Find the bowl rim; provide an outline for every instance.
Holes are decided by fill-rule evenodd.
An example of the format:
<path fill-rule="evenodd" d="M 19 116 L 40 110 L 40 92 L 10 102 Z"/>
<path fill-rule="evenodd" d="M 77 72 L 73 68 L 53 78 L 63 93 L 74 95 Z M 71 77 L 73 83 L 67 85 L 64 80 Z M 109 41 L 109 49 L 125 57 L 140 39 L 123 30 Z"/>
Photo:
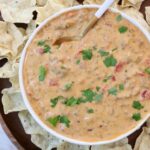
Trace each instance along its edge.
<path fill-rule="evenodd" d="M 94 142 L 90 142 L 77 140 L 63 135 L 55 131 L 49 127 L 41 120 L 32 107 L 27 97 L 26 92 L 24 87 L 23 72 L 23 67 L 26 54 L 26 50 L 32 41 L 35 36 L 48 22 L 64 13 L 74 10 L 78 10 L 88 8 L 99 8 L 100 6 L 101 5 L 91 4 L 89 5 L 80 5 L 67 8 L 64 9 L 58 12 L 51 16 L 50 16 L 41 23 L 38 28 L 36 28 L 29 38 L 23 49 L 20 60 L 19 69 L 19 83 L 24 103 L 27 109 L 35 121 L 44 129 L 49 133 L 56 137 L 60 139 L 74 144 L 83 145 L 98 145 L 109 144 L 120 140 L 130 135 L 140 128 L 144 123 L 150 116 L 150 114 L 146 116 L 140 121 L 136 127 L 132 129 L 127 132 L 121 134 L 121 135 L 109 140 L 98 141 Z M 135 26 L 144 34 L 149 42 L 150 42 L 150 35 L 146 29 L 134 19 L 131 17 L 115 8 L 110 8 L 108 9 L 112 12 L 121 14 L 122 16 Z"/>

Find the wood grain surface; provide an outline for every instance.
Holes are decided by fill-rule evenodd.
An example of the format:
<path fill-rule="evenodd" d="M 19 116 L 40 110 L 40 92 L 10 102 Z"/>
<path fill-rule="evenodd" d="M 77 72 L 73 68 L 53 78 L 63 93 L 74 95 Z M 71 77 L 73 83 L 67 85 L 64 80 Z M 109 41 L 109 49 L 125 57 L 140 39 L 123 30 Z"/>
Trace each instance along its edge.
<path fill-rule="evenodd" d="M 7 115 L 4 115 L 3 109 L 1 101 L 0 102 L 0 122 L 2 125 L 5 131 L 10 138 L 11 140 L 16 146 L 19 150 L 24 150 L 22 149 L 29 150 L 38 150 L 40 149 L 33 144 L 32 144 L 30 139 L 31 139 L 30 135 L 25 134 L 24 130 L 22 126 L 18 117 L 18 113 L 11 113 Z M 129 142 L 133 147 L 136 139 L 141 132 L 142 129 L 139 130 L 130 136 L 129 137 Z M 0 79 L 0 91 L 4 88 L 10 87 L 10 83 L 9 83 L 8 79 Z M 150 0 L 145 0 L 142 5 L 140 10 L 145 16 L 144 11 L 145 13 L 145 6 L 150 6 Z M 5 59 L 0 61 L 0 68 L 7 60 Z M 79 0 L 80 2 L 81 4 L 83 0 Z M 2 96 L 0 92 L 0 100 Z M 18 26 L 22 26 L 21 24 Z M 1 16 L 0 19 L 1 21 Z"/>

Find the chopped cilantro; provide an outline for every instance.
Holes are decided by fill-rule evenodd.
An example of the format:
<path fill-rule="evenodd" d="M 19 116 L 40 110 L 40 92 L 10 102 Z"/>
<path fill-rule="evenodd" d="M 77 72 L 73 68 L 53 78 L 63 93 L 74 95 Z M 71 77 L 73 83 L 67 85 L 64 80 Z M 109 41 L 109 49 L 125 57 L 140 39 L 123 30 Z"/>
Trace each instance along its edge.
<path fill-rule="evenodd" d="M 111 56 L 106 57 L 104 61 L 102 62 L 104 63 L 106 67 L 112 67 L 116 65 L 117 64 L 117 60 L 111 55 Z"/>
<path fill-rule="evenodd" d="M 40 66 L 39 71 L 39 81 L 44 81 L 46 74 L 46 68 L 44 66 Z"/>
<path fill-rule="evenodd" d="M 109 52 L 105 51 L 101 49 L 100 48 L 99 53 L 102 57 L 104 56 L 108 56 L 109 54 Z"/>
<path fill-rule="evenodd" d="M 128 29 L 126 26 L 120 26 L 122 27 L 118 27 L 120 28 L 118 29 L 121 34 L 126 32 Z"/>
<path fill-rule="evenodd" d="M 50 46 L 46 44 L 45 46 L 44 44 L 44 53 L 46 53 L 50 52 L 51 47 Z"/>
<path fill-rule="evenodd" d="M 132 107 L 138 110 L 143 109 L 145 107 L 138 101 L 134 101 L 132 105 Z"/>
<path fill-rule="evenodd" d="M 117 88 L 115 87 L 113 87 L 109 89 L 108 92 L 110 95 L 115 95 L 116 97 L 118 90 L 117 92 Z"/>
<path fill-rule="evenodd" d="M 67 116 L 60 116 L 60 123 L 66 124 L 64 125 L 67 127 L 71 126 L 70 125 L 70 121 Z"/>
<path fill-rule="evenodd" d="M 94 113 L 94 110 L 92 108 L 88 108 L 90 109 L 87 109 L 87 113 Z"/>
<path fill-rule="evenodd" d="M 122 20 L 122 16 L 120 15 L 119 14 L 116 18 L 116 22 L 117 20 L 118 22 Z"/>
<path fill-rule="evenodd" d="M 76 64 L 80 64 L 80 60 L 78 59 L 76 62 Z"/>
<path fill-rule="evenodd" d="M 84 49 L 86 50 L 82 50 L 82 56 L 83 60 L 91 60 L 93 55 L 92 52 L 92 50 L 90 49 Z"/>
<path fill-rule="evenodd" d="M 64 99 L 63 98 L 62 96 L 57 96 L 59 97 L 56 97 L 50 100 L 51 104 L 51 107 L 55 107 L 60 99 Z"/>
<path fill-rule="evenodd" d="M 117 50 L 119 48 L 113 48 L 112 51 L 113 52 Z"/>
<path fill-rule="evenodd" d="M 150 67 L 148 67 L 145 69 L 145 73 L 149 74 L 150 76 Z"/>
<path fill-rule="evenodd" d="M 124 84 L 119 84 L 119 90 L 122 91 L 124 90 Z"/>
<path fill-rule="evenodd" d="M 70 82 L 72 83 L 68 83 L 64 85 L 64 90 L 68 91 L 69 90 L 70 90 L 73 85 L 74 82 Z"/>
<path fill-rule="evenodd" d="M 99 85 L 98 87 L 97 85 L 96 90 L 99 91 L 100 89 Z"/>
<path fill-rule="evenodd" d="M 103 82 L 107 82 L 108 80 L 112 78 L 112 75 L 108 75 L 110 76 L 106 76 L 103 80 Z"/>
<path fill-rule="evenodd" d="M 79 99 L 74 97 L 69 97 L 71 98 L 67 98 L 64 103 L 66 106 L 72 106 L 77 105 L 81 103 Z"/>
<path fill-rule="evenodd" d="M 61 123 L 65 124 L 66 127 L 69 127 L 70 125 L 70 121 L 67 116 L 61 115 L 63 116 L 59 115 L 57 116 L 48 118 L 47 121 L 52 124 L 52 126 L 56 127 L 57 123 Z"/>
<path fill-rule="evenodd" d="M 132 120 L 133 118 L 136 122 L 137 121 L 141 120 L 141 114 L 139 113 L 134 113 L 132 116 Z"/>
<path fill-rule="evenodd" d="M 82 95 L 85 97 L 86 101 L 92 102 L 96 94 L 96 93 L 91 90 L 91 89 L 87 89 L 82 91 Z"/>
<path fill-rule="evenodd" d="M 38 41 L 37 45 L 40 46 L 44 46 L 45 44 L 45 40 L 41 40 L 39 41 Z"/>
<path fill-rule="evenodd" d="M 103 96 L 103 93 L 99 93 L 101 94 L 96 94 L 94 98 L 94 101 L 98 102 L 102 100 Z"/>
<path fill-rule="evenodd" d="M 48 118 L 47 121 L 52 124 L 52 126 L 56 127 L 57 123 L 59 122 L 60 116 L 59 115 L 57 116 Z"/>

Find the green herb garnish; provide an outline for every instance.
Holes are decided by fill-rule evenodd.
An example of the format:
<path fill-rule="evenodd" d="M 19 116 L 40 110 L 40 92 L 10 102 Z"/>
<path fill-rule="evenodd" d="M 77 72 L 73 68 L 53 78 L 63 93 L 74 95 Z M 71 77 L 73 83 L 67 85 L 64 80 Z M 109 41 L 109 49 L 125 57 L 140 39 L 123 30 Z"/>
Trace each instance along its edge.
<path fill-rule="evenodd" d="M 76 64 L 80 64 L 80 60 L 78 59 L 76 62 Z"/>
<path fill-rule="evenodd" d="M 127 32 L 128 28 L 125 26 L 120 26 L 122 27 L 118 27 L 120 28 L 118 29 L 121 34 Z"/>
<path fill-rule="evenodd" d="M 140 110 L 144 108 L 144 106 L 138 101 L 134 101 L 132 105 L 132 107 L 138 110 Z"/>
<path fill-rule="evenodd" d="M 112 78 L 112 75 L 108 75 L 110 76 L 106 76 L 103 80 L 103 82 L 107 82 L 108 80 Z"/>
<path fill-rule="evenodd" d="M 69 90 L 70 90 L 73 85 L 74 82 L 70 82 L 72 83 L 68 83 L 64 85 L 64 90 L 68 91 Z"/>
<path fill-rule="evenodd" d="M 60 99 L 63 99 L 63 96 L 59 96 L 57 97 L 56 97 L 50 100 L 51 104 L 51 107 L 55 107 Z"/>
<path fill-rule="evenodd" d="M 113 87 L 108 90 L 108 94 L 113 95 L 115 95 L 116 96 L 118 91 L 116 87 Z"/>
<path fill-rule="evenodd" d="M 80 104 L 81 102 L 78 98 L 72 97 L 68 98 L 67 98 L 64 103 L 66 106 L 72 106 Z"/>
<path fill-rule="evenodd" d="M 86 50 L 82 50 L 82 56 L 83 60 L 91 60 L 93 55 L 92 52 L 92 50 L 90 49 L 84 49 Z"/>
<path fill-rule="evenodd" d="M 92 108 L 88 108 L 90 109 L 87 109 L 87 113 L 94 113 L 94 110 Z"/>
<path fill-rule="evenodd" d="M 104 56 L 108 56 L 109 54 L 110 53 L 105 51 L 101 49 L 100 48 L 99 53 L 102 57 Z"/>
<path fill-rule="evenodd" d="M 150 76 L 150 67 L 149 67 L 145 69 L 145 73 L 149 74 Z"/>
<path fill-rule="evenodd" d="M 133 118 L 136 122 L 137 121 L 141 120 L 141 114 L 139 113 L 134 113 L 132 116 L 132 120 Z"/>
<path fill-rule="evenodd" d="M 124 84 L 119 84 L 119 90 L 122 91 L 124 90 Z"/>
<path fill-rule="evenodd" d="M 99 85 L 98 87 L 97 85 L 96 90 L 99 91 L 100 89 Z"/>
<path fill-rule="evenodd" d="M 44 81 L 46 74 L 46 68 L 44 66 L 40 66 L 39 71 L 39 81 Z"/>
<path fill-rule="evenodd" d="M 107 57 L 106 57 L 103 62 L 104 63 L 106 67 L 111 67 L 116 66 L 117 62 L 117 61 L 112 55 Z"/>
<path fill-rule="evenodd" d="M 103 97 L 103 93 L 99 93 L 101 94 L 96 94 L 93 101 L 97 102 L 101 101 Z"/>
<path fill-rule="evenodd" d="M 40 46 L 44 46 L 46 41 L 45 40 L 41 40 L 39 41 L 38 41 L 37 45 Z"/>
<path fill-rule="evenodd" d="M 61 115 L 63 116 L 59 115 L 57 116 L 48 118 L 47 121 L 52 124 L 52 126 L 56 127 L 57 123 L 61 123 L 65 124 L 66 127 L 69 127 L 70 125 L 70 121 L 67 116 Z"/>
<path fill-rule="evenodd" d="M 122 16 L 120 15 L 119 14 L 116 18 L 116 22 L 117 20 L 118 22 L 122 20 Z"/>
<path fill-rule="evenodd" d="M 91 89 L 87 89 L 82 91 L 82 95 L 85 97 L 86 101 L 92 102 L 96 94 L 96 93 L 91 90 Z"/>
<path fill-rule="evenodd" d="M 44 53 L 46 53 L 50 52 L 51 47 L 50 46 L 46 44 L 45 46 L 44 44 Z"/>

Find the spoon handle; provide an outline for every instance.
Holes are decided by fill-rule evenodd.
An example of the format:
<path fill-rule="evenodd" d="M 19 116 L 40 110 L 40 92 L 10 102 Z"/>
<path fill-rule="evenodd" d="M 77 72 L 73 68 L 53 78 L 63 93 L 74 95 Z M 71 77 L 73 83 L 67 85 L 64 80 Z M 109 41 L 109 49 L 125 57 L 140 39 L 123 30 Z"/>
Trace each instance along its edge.
<path fill-rule="evenodd" d="M 113 4 L 115 0 L 105 0 L 105 2 L 103 3 L 95 14 L 96 17 L 99 18 L 104 14 L 109 7 Z"/>

